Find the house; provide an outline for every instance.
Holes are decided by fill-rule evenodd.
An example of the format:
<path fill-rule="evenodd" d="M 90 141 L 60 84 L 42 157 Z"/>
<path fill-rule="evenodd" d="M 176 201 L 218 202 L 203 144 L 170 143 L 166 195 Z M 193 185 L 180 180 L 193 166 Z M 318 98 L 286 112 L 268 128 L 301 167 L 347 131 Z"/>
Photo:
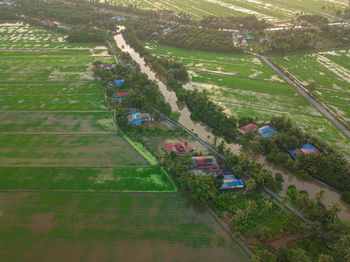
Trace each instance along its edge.
<path fill-rule="evenodd" d="M 240 44 L 242 46 L 248 46 L 247 40 L 245 39 L 243 39 Z"/>
<path fill-rule="evenodd" d="M 298 155 L 303 154 L 308 155 L 316 153 L 320 153 L 313 145 L 309 144 L 304 144 L 300 149 L 290 150 L 286 151 L 293 157 L 291 158 L 296 159 Z"/>
<path fill-rule="evenodd" d="M 124 80 L 115 80 L 111 82 L 109 82 L 110 87 L 111 86 L 119 87 L 123 86 L 124 82 Z"/>
<path fill-rule="evenodd" d="M 254 40 L 255 38 L 255 37 L 249 34 L 246 34 L 246 38 L 245 36 L 246 40 Z"/>
<path fill-rule="evenodd" d="M 260 137 L 265 138 L 272 137 L 276 134 L 278 134 L 278 131 L 274 128 L 270 126 L 265 126 L 263 127 L 262 127 L 258 129 L 258 133 L 260 134 Z"/>
<path fill-rule="evenodd" d="M 237 131 L 243 135 L 247 133 L 249 131 L 254 130 L 252 131 L 257 131 L 258 127 L 259 126 L 254 125 L 256 124 L 251 123 L 250 124 L 243 126 L 237 129 Z"/>
<path fill-rule="evenodd" d="M 129 93 L 127 92 L 123 92 L 121 93 L 115 93 L 112 95 L 112 99 L 113 101 L 118 103 L 122 101 L 125 97 L 129 96 Z"/>
<path fill-rule="evenodd" d="M 124 18 L 120 16 L 114 16 L 110 18 L 113 19 L 114 19 L 118 21 L 119 22 L 125 21 L 124 20 Z"/>
<path fill-rule="evenodd" d="M 129 115 L 128 115 L 127 119 L 128 119 L 129 124 L 137 125 L 141 125 L 142 123 L 141 116 L 140 112 L 135 112 L 137 113 L 133 113 Z"/>
<path fill-rule="evenodd" d="M 222 180 L 223 182 L 222 186 L 218 189 L 222 190 L 233 189 L 240 188 L 244 188 L 244 183 L 242 179 L 237 179 L 233 174 L 231 175 L 224 175 L 224 176 L 219 178 L 219 180 Z"/>
<path fill-rule="evenodd" d="M 70 27 L 65 25 L 59 25 L 56 27 L 68 30 L 70 29 Z"/>
<path fill-rule="evenodd" d="M 153 120 L 152 119 L 149 113 L 141 113 L 135 108 L 130 108 L 129 111 L 130 114 L 127 117 L 129 124 L 137 125 L 141 125 L 143 121 L 144 122 L 148 122 Z"/>
<path fill-rule="evenodd" d="M 152 121 L 152 119 L 149 113 L 142 113 L 140 114 L 141 118 L 142 123 L 143 122 L 147 122 Z"/>
<path fill-rule="evenodd" d="M 192 172 L 196 175 L 201 174 L 208 175 L 206 176 L 212 175 L 217 176 L 220 172 L 220 167 L 217 163 L 216 158 L 213 156 L 201 156 L 197 157 L 192 157 L 192 163 L 191 168 Z"/>
<path fill-rule="evenodd" d="M 115 68 L 117 66 L 114 64 L 100 64 L 99 66 L 101 70 L 111 70 Z"/>
<path fill-rule="evenodd" d="M 192 150 L 188 143 L 183 140 L 178 143 L 172 144 L 166 144 L 165 143 L 164 148 L 168 153 L 173 152 L 177 153 L 180 156 L 185 156 L 190 154 Z"/>

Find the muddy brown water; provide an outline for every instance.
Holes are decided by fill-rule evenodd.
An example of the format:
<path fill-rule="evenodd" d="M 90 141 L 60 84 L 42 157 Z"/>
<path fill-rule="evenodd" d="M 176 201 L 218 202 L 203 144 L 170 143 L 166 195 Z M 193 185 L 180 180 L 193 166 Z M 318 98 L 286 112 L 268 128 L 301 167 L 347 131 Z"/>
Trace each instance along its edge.
<path fill-rule="evenodd" d="M 114 38 L 118 47 L 124 52 L 128 52 L 133 59 L 138 63 L 142 72 L 148 75 L 149 79 L 156 81 L 167 102 L 170 104 L 173 111 L 179 111 L 181 115 L 178 122 L 197 135 L 202 139 L 210 144 L 213 142 L 214 135 L 208 127 L 202 123 L 194 122 L 190 117 L 190 112 L 186 105 L 178 101 L 175 92 L 171 90 L 162 82 L 145 62 L 143 58 L 129 45 L 126 42 L 121 33 L 114 36 Z M 285 170 L 276 167 L 266 162 L 263 156 L 256 156 L 255 159 L 262 163 L 264 167 L 274 173 L 281 172 L 284 176 L 283 188 L 281 194 L 285 194 L 288 186 L 294 184 L 298 190 L 307 190 L 312 198 L 319 190 L 325 190 L 324 201 L 326 207 L 335 202 L 339 203 L 342 209 L 338 216 L 342 220 L 350 220 L 350 205 L 341 200 L 341 194 L 333 188 L 317 181 L 311 180 L 304 180 Z M 231 143 L 228 146 L 234 154 L 239 154 L 241 151 L 241 145 Z M 217 139 L 217 143 L 221 143 L 222 139 Z M 120 27 L 120 31 L 124 29 L 124 27 Z"/>

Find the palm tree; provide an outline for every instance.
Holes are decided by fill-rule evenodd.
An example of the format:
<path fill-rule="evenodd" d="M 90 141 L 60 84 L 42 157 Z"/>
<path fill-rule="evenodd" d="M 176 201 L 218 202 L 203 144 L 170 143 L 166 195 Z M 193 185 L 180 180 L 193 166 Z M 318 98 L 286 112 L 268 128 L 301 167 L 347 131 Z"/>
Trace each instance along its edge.
<path fill-rule="evenodd" d="M 237 210 L 233 218 L 235 221 L 239 222 L 242 220 L 242 216 L 243 218 L 245 214 L 245 210 L 241 209 L 240 209 L 238 210 Z"/>
<path fill-rule="evenodd" d="M 332 203 L 329 207 L 328 213 L 329 211 L 328 219 L 329 217 L 329 222 L 331 223 L 337 218 L 338 214 L 341 210 L 341 205 L 340 207 L 339 203 Z"/>
<path fill-rule="evenodd" d="M 284 195 L 281 200 L 281 202 L 282 206 L 281 204 L 280 214 L 282 211 L 282 210 L 286 203 L 290 201 L 290 197 L 288 195 Z"/>
<path fill-rule="evenodd" d="M 245 220 L 247 220 L 249 213 L 253 211 L 255 209 L 256 205 L 256 203 L 254 201 L 250 200 L 247 201 L 247 206 L 245 210 L 246 210 L 246 215 Z"/>
<path fill-rule="evenodd" d="M 321 190 L 315 194 L 315 205 L 314 207 L 318 206 L 317 205 L 317 204 L 321 204 L 323 202 L 325 191 L 323 190 Z"/>
<path fill-rule="evenodd" d="M 306 208 L 309 203 L 309 198 L 307 193 L 299 193 L 297 197 L 297 202 L 302 209 L 301 209 L 302 211 Z"/>
<path fill-rule="evenodd" d="M 264 200 L 264 205 L 262 210 L 259 214 L 259 216 L 266 210 L 268 210 L 272 209 L 273 205 L 273 202 L 269 200 Z"/>
<path fill-rule="evenodd" d="M 246 186 L 246 191 L 244 193 L 248 192 L 248 191 L 252 192 L 255 188 L 256 187 L 256 183 L 255 179 L 251 178 L 249 179 L 245 182 Z"/>

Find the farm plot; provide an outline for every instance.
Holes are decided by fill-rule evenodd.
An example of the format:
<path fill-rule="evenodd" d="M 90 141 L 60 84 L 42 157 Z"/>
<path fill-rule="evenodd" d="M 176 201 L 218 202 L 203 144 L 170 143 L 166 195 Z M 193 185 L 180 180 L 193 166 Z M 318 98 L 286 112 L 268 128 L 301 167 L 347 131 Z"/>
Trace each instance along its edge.
<path fill-rule="evenodd" d="M 298 81 L 306 87 L 313 85 L 312 89 L 310 90 L 319 100 L 327 105 L 338 117 L 342 119 L 350 126 L 350 61 L 350 50 L 341 50 L 337 51 L 322 52 L 314 54 L 287 56 L 289 57 L 272 57 L 271 60 L 294 77 Z"/>
<path fill-rule="evenodd" d="M 30 167 L 26 168 L 10 167 L 3 167 L 0 179 L 0 190 L 6 190 L 10 191 L 17 190 L 31 190 L 78 191 L 126 191 L 130 192 L 134 191 L 141 192 L 176 192 L 176 187 L 168 177 L 167 173 L 160 168 L 156 167 L 142 167 L 100 168 L 48 167 Z"/>
<path fill-rule="evenodd" d="M 104 135 L 71 135 L 68 133 L 65 135 L 0 135 L 0 142 L 1 146 L 0 153 L 0 165 L 30 165 L 77 166 L 105 167 L 124 166 L 144 166 L 149 164 L 120 136 L 103 134 Z"/>
<path fill-rule="evenodd" d="M 190 72 L 195 71 L 194 75 L 199 74 L 200 71 L 219 75 L 223 74 L 245 78 L 257 79 L 280 82 L 284 81 L 262 61 L 258 58 L 252 55 L 239 55 L 194 51 L 180 49 L 148 42 L 144 44 L 150 53 L 157 55 L 170 57 L 184 64 Z"/>
<path fill-rule="evenodd" d="M 106 111 L 107 108 L 103 99 L 103 96 L 97 96 L 95 95 L 83 96 L 75 94 L 73 95 L 62 96 L 52 95 L 29 95 L 7 96 L 0 96 L 0 111 L 69 111 L 73 110 L 94 111 Z"/>
<path fill-rule="evenodd" d="M 158 9 L 172 10 L 176 13 L 187 13 L 190 17 L 195 18 L 203 17 L 212 15 L 225 17 L 232 16 L 242 16 L 253 15 L 271 21 L 286 19 L 295 18 L 301 10 L 300 8 L 286 5 L 282 3 L 279 3 L 267 0 L 190 0 L 186 1 L 182 0 L 175 0 L 171 1 L 167 0 L 131 0 L 127 1 L 123 0 L 113 0 L 113 2 L 120 4 L 128 5 L 131 3 L 139 7 Z M 318 5 L 320 10 L 327 11 L 334 11 L 333 7 L 343 9 L 345 6 L 335 4 L 327 1 L 322 1 L 322 5 Z M 296 5 L 304 7 L 312 6 L 314 1 L 310 0 L 307 5 L 299 4 L 295 3 Z M 312 11 L 302 10 L 304 14 L 312 14 Z M 327 10 L 323 10 L 321 6 L 326 6 Z M 328 6 L 332 8 L 328 10 Z M 293 1 L 300 3 L 299 1 Z"/>
<path fill-rule="evenodd" d="M 51 132 L 69 133 L 74 132 L 88 133 L 95 132 L 116 132 L 117 128 L 114 123 L 112 113 L 108 112 L 66 112 L 21 112 L 20 114 L 16 112 L 2 112 L 0 115 L 0 133 L 24 133 Z"/>
<path fill-rule="evenodd" d="M 52 31 L 48 31 L 41 28 L 20 24 L 7 24 L 5 25 L 0 25 L 0 49 L 26 49 L 55 48 L 67 48 L 68 46 L 72 49 L 87 48 L 91 48 L 95 45 L 91 44 L 70 44 L 66 43 L 65 39 L 66 37 L 62 35 Z"/>
<path fill-rule="evenodd" d="M 71 94 L 90 94 L 103 95 L 103 90 L 99 82 L 86 81 L 74 82 L 67 82 L 43 81 L 29 82 L 23 81 L 22 83 L 0 83 L 0 95 L 29 95 L 52 94 L 60 95 Z"/>
<path fill-rule="evenodd" d="M 45 193 L 39 194 L 17 193 L 0 194 L 0 206 L 2 215 L 0 219 L 0 251 L 3 257 L 3 261 L 45 261 L 49 256 L 51 261 L 139 261 L 141 257 L 143 261 L 222 261 L 247 262 L 249 258 L 235 242 L 231 240 L 208 212 L 180 193 L 158 194 L 160 193 L 142 193 L 134 194 L 122 193 L 116 194 L 102 193 L 98 194 L 84 193 L 75 194 L 69 193 Z"/>
<path fill-rule="evenodd" d="M 348 138 L 330 122 L 324 117 L 309 103 L 290 86 L 277 76 L 274 71 L 257 58 L 253 56 L 245 55 L 231 55 L 210 53 L 184 50 L 147 43 L 146 45 L 149 51 L 154 54 L 159 56 L 166 55 L 183 62 L 188 67 L 191 81 L 184 87 L 190 89 L 197 88 L 200 90 L 206 90 L 212 99 L 223 106 L 229 112 L 238 117 L 256 117 L 260 120 L 264 120 L 269 119 L 273 116 L 279 116 L 283 115 L 292 119 L 295 123 L 306 131 L 327 141 L 333 145 L 346 155 L 350 155 L 350 142 Z M 302 70 L 305 75 L 309 75 L 309 68 L 303 68 Z M 291 64 L 295 64 L 292 60 Z"/>

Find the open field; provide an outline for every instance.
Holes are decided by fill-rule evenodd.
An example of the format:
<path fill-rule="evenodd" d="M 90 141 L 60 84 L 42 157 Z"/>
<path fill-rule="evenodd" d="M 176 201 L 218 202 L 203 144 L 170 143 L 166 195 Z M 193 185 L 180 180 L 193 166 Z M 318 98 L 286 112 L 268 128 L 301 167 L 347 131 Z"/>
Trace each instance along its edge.
<path fill-rule="evenodd" d="M 170 261 L 199 261 L 235 261 L 244 262 L 249 261 L 247 256 L 221 229 L 207 211 L 196 205 L 184 195 L 180 193 L 161 194 L 157 193 L 118 194 L 102 193 L 98 194 L 90 193 L 42 193 L 38 194 L 18 193 L 1 193 L 0 198 L 0 207 L 1 211 L 0 224 L 0 251 L 5 261 L 46 261 L 49 256 L 51 261 L 140 261 Z"/>
<path fill-rule="evenodd" d="M 249 55 L 237 55 L 209 53 L 184 50 L 152 44 L 147 44 L 148 50 L 156 55 L 167 55 L 184 62 L 184 64 L 188 67 L 191 78 L 191 82 L 186 84 L 185 88 L 193 89 L 206 90 L 213 100 L 225 107 L 228 111 L 238 117 L 256 117 L 260 120 L 265 120 L 269 119 L 273 116 L 286 116 L 290 118 L 299 126 L 309 133 L 319 137 L 331 144 L 348 156 L 350 155 L 350 141 L 343 133 L 323 116 L 319 112 L 288 84 L 275 75 L 275 72 L 256 57 Z M 311 76 L 310 68 L 303 68 L 302 70 L 305 75 Z M 344 60 L 343 67 L 348 66 Z M 292 61 L 290 65 L 296 65 Z M 208 66 L 208 61 L 212 64 Z M 203 57 L 202 61 L 199 57 Z"/>
<path fill-rule="evenodd" d="M 128 5 L 133 4 L 139 7 L 144 8 L 160 9 L 171 10 L 177 13 L 185 13 L 194 18 L 198 18 L 212 15 L 225 17 L 232 16 L 243 16 L 252 15 L 272 21 L 289 19 L 297 17 L 297 13 L 303 12 L 303 14 L 317 14 L 314 11 L 302 9 L 304 8 L 308 8 L 327 13 L 335 14 L 335 10 L 343 10 L 347 4 L 346 0 L 331 1 L 323 0 L 324 1 L 312 0 L 301 1 L 299 0 L 283 1 L 278 2 L 267 0 L 192 0 L 188 1 L 182 0 L 175 0 L 171 1 L 167 0 L 113 0 L 114 3 Z M 296 6 L 287 5 L 292 4 Z"/>
<path fill-rule="evenodd" d="M 65 167 L 30 167 L 26 168 L 12 167 L 1 167 L 0 190 L 11 191 L 15 190 L 62 191 L 87 191 L 91 192 L 96 191 L 112 191 L 163 192 L 175 192 L 176 188 L 169 178 L 167 174 L 158 167 L 148 167 L 136 168 L 132 167 L 110 168 L 87 168 Z"/>
<path fill-rule="evenodd" d="M 271 60 L 298 80 L 302 85 L 307 86 L 311 83 L 315 83 L 316 84 L 313 91 L 320 101 L 326 104 L 337 116 L 345 121 L 350 128 L 350 69 L 350 50 L 339 50 L 303 55 L 294 55 L 286 57 L 271 57 Z"/>

